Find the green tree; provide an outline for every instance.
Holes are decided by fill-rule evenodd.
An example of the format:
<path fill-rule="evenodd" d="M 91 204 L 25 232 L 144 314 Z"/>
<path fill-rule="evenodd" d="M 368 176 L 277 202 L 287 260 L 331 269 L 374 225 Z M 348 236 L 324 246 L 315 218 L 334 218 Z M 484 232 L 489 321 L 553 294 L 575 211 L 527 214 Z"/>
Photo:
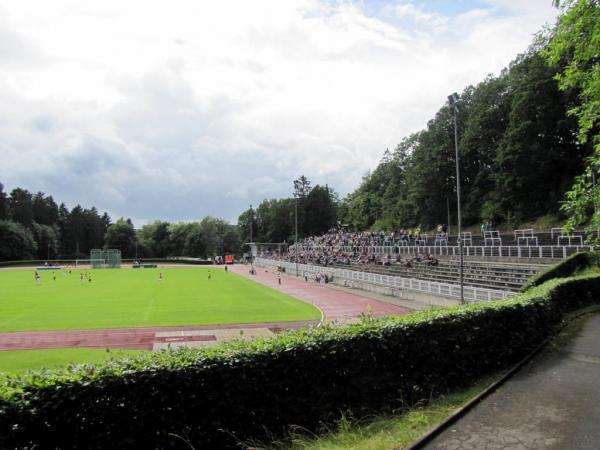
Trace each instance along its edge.
<path fill-rule="evenodd" d="M 27 190 L 19 188 L 15 188 L 11 193 L 9 199 L 9 215 L 12 220 L 21 224 L 27 227 L 31 227 L 33 220 L 33 203 L 32 194 Z"/>
<path fill-rule="evenodd" d="M 309 235 L 318 235 L 322 234 L 335 225 L 337 220 L 337 214 L 335 196 L 332 190 L 325 186 L 315 185 L 306 198 L 305 204 L 306 218 L 305 222 L 306 226 L 306 233 Z"/>
<path fill-rule="evenodd" d="M 107 231 L 105 237 L 105 248 L 116 249 L 121 250 L 123 258 L 130 258 L 134 256 L 135 252 L 135 246 L 137 239 L 136 232 L 130 219 L 126 220 L 121 218 L 110 226 Z"/>
<path fill-rule="evenodd" d="M 0 181 L 0 220 L 7 220 L 9 217 L 9 210 L 8 197 L 6 193 L 4 191 L 4 186 Z"/>
<path fill-rule="evenodd" d="M 56 224 L 58 220 L 58 207 L 51 196 L 47 196 L 47 198 L 43 192 L 37 192 L 33 197 L 32 201 L 33 219 L 36 223 L 44 225 L 52 226 Z"/>
<path fill-rule="evenodd" d="M 254 221 L 255 212 L 253 208 L 249 208 L 241 213 L 238 219 L 237 228 L 238 226 L 238 232 L 241 238 L 245 242 L 250 242 L 251 237 L 253 241 L 257 241 L 256 236 L 256 232 L 257 232 Z M 250 231 L 252 226 L 252 232 Z"/>
<path fill-rule="evenodd" d="M 586 147 L 579 144 L 575 139 L 576 125 L 575 121 L 567 116 L 568 93 L 560 93 L 554 79 L 557 68 L 548 66 L 536 50 L 532 55 L 524 55 L 512 68 L 509 78 L 511 93 L 511 105 L 506 129 L 498 146 L 495 163 L 497 168 L 494 174 L 496 201 L 499 214 L 505 221 L 511 219 L 518 223 L 550 212 L 555 214 L 558 210 L 558 202 L 564 196 L 569 184 L 581 167 L 581 162 L 587 151 Z"/>
<path fill-rule="evenodd" d="M 207 245 L 206 240 L 199 222 L 195 222 L 189 225 L 187 230 L 186 239 L 183 250 L 183 254 L 187 256 L 193 257 L 197 257 L 206 258 L 207 252 Z"/>
<path fill-rule="evenodd" d="M 152 257 L 156 257 L 163 258 L 167 256 L 181 256 L 185 236 L 178 245 L 172 245 L 171 238 L 172 227 L 176 227 L 180 224 L 173 225 L 163 221 L 155 221 L 141 227 L 138 234 L 142 246 L 149 251 Z"/>
<path fill-rule="evenodd" d="M 600 207 L 597 214 L 591 215 L 593 208 L 600 200 L 600 187 L 592 185 L 593 173 L 600 173 L 600 135 L 599 131 L 600 101 L 600 6 L 597 0 L 565 0 L 555 3 L 563 9 L 552 37 L 544 53 L 550 64 L 558 64 L 566 60 L 564 67 L 556 76 L 561 90 L 566 91 L 573 89 L 577 90 L 578 99 L 569 110 L 569 114 L 577 118 L 579 126 L 578 138 L 581 143 L 591 141 L 594 148 L 593 154 L 589 159 L 584 173 L 576 178 L 571 190 L 567 193 L 563 208 L 570 216 L 568 224 L 571 228 L 586 222 L 591 218 L 595 228 L 600 226 Z"/>
<path fill-rule="evenodd" d="M 298 232 L 301 237 L 306 235 L 305 229 L 306 225 L 307 212 L 306 199 L 309 194 L 311 190 L 311 183 L 306 176 L 302 175 L 299 178 L 293 181 L 294 191 L 293 196 L 297 199 L 298 217 Z"/>
<path fill-rule="evenodd" d="M 37 249 L 37 245 L 30 230 L 19 223 L 4 220 L 0 220 L 0 260 L 13 260 L 32 259 L 36 253 Z"/>
<path fill-rule="evenodd" d="M 35 223 L 32 224 L 32 234 L 37 246 L 37 259 L 49 259 L 58 257 L 59 245 L 58 232 L 56 228 L 47 225 Z"/>

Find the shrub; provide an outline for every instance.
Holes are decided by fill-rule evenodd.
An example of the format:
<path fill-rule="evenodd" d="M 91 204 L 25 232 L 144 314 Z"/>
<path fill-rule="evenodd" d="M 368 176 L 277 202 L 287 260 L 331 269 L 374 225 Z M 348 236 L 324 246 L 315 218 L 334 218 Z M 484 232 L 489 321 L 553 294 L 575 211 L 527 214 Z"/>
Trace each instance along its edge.
<path fill-rule="evenodd" d="M 335 419 L 342 410 L 358 414 L 398 409 L 465 384 L 482 375 L 517 361 L 548 337 L 560 321 L 563 313 L 594 302 L 600 292 L 600 276 L 553 280 L 513 299 L 416 313 L 400 318 L 370 319 L 345 327 L 313 328 L 289 332 L 269 341 L 239 342 L 199 351 L 187 350 L 149 354 L 99 365 L 74 367 L 63 371 L 34 373 L 8 380 L 0 390 L 0 448 L 188 448 L 186 440 L 198 448 L 232 448 L 238 440 L 261 439 L 284 434 L 291 423 L 315 430 L 321 422 Z"/>
<path fill-rule="evenodd" d="M 589 267 L 600 265 L 600 257 L 599 253 L 587 252 L 576 253 L 556 264 L 552 266 L 548 269 L 536 275 L 523 286 L 522 291 L 525 291 L 534 286 L 540 285 L 551 279 L 568 277 L 576 274 Z"/>

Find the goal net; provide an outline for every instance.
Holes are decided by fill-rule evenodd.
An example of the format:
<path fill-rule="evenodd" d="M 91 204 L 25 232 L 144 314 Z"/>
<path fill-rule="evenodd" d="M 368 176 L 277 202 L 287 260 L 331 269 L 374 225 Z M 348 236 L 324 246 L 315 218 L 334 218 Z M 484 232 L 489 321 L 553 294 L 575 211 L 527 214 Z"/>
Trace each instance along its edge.
<path fill-rule="evenodd" d="M 106 267 L 106 260 L 104 259 L 79 259 L 75 261 L 75 264 L 76 268 L 102 268 Z"/>
<path fill-rule="evenodd" d="M 121 251 L 117 249 L 92 249 L 90 253 L 90 264 L 91 268 L 121 268 Z"/>

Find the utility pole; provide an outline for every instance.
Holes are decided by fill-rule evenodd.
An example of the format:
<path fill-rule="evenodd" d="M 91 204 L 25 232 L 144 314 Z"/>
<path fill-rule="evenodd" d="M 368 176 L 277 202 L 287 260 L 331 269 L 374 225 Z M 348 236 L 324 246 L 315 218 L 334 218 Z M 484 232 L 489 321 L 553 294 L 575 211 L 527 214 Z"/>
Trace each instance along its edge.
<path fill-rule="evenodd" d="M 250 241 L 252 244 L 253 240 L 253 213 L 252 204 L 250 204 Z"/>
<path fill-rule="evenodd" d="M 298 210 L 297 205 L 298 207 L 298 200 L 296 196 L 295 201 L 295 250 L 296 270 L 296 274 L 297 278 L 299 276 L 298 263 L 298 253 L 299 249 L 298 244 Z"/>
<path fill-rule="evenodd" d="M 463 244 L 461 224 L 461 206 L 460 183 L 459 160 L 457 123 L 458 105 L 459 98 L 457 93 L 452 93 L 448 98 L 451 109 L 452 108 L 454 120 L 454 130 L 456 173 L 457 206 L 457 211 L 458 239 L 460 258 L 460 270 L 459 274 L 460 278 L 460 302 L 464 304 L 463 266 L 464 266 L 463 255 Z"/>

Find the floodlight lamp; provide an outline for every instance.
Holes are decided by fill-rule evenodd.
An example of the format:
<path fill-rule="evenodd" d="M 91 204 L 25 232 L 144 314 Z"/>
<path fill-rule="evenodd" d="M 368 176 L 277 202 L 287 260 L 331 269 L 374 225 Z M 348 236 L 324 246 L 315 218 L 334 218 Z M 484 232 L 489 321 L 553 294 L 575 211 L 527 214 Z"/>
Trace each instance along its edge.
<path fill-rule="evenodd" d="M 458 102 L 459 98 L 458 94 L 456 92 L 448 96 L 448 100 L 450 104 L 450 105 L 454 105 Z"/>

